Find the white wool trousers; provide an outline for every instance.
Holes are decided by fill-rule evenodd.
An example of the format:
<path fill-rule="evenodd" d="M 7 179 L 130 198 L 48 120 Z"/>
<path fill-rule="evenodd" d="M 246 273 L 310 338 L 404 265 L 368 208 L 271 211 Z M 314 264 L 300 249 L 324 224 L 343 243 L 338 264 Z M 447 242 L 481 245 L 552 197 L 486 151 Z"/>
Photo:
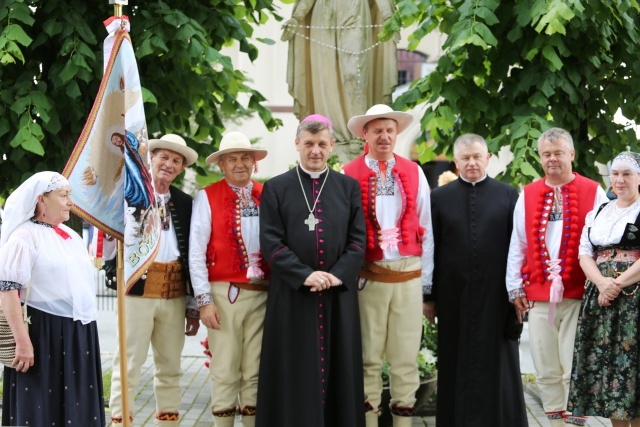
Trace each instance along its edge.
<path fill-rule="evenodd" d="M 220 330 L 207 329 L 210 352 L 212 356 L 210 367 L 211 377 L 211 408 L 213 413 L 235 409 L 239 403 L 241 411 L 247 407 L 256 407 L 258 378 L 265 312 L 266 308 L 267 292 L 254 290 L 240 289 L 236 299 L 232 304 L 229 298 L 229 282 L 211 282 L 211 292 L 221 320 Z M 216 424 L 224 421 L 214 417 Z"/>
<path fill-rule="evenodd" d="M 359 291 L 359 301 L 362 337 L 365 399 L 376 412 L 381 401 L 382 385 L 381 372 L 385 358 L 390 364 L 390 381 L 391 405 L 402 407 L 413 407 L 416 401 L 415 394 L 419 386 L 419 375 L 416 361 L 419 350 L 422 330 L 422 292 L 421 277 L 399 283 L 386 283 L 368 280 L 364 288 Z M 395 261 L 376 261 L 375 264 L 391 270 L 408 272 L 421 269 L 420 257 L 410 257 Z"/>
<path fill-rule="evenodd" d="M 182 376 L 181 357 L 185 339 L 185 319 L 186 297 L 180 297 L 169 300 L 131 296 L 125 296 L 127 359 L 129 402 L 129 407 L 132 416 L 134 409 L 134 400 L 139 383 L 142 365 L 146 362 L 150 344 L 152 348 L 154 361 L 154 392 L 156 400 L 156 413 L 178 413 L 181 402 L 181 390 L 180 381 Z M 122 417 L 120 357 L 118 347 L 114 356 L 111 388 L 110 405 L 112 417 Z"/>
<path fill-rule="evenodd" d="M 575 336 L 580 307 L 582 301 L 578 299 L 565 299 L 556 305 L 555 318 L 551 326 L 548 322 L 549 303 L 537 301 L 529 312 L 529 332 L 531 353 L 537 374 L 537 383 L 545 413 L 551 413 L 566 410 L 572 365 Z"/>

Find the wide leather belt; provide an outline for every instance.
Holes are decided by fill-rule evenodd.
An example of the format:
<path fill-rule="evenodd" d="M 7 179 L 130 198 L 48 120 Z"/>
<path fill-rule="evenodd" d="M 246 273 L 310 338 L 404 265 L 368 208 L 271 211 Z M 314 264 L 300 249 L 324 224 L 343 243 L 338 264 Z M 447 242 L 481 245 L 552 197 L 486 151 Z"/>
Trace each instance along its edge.
<path fill-rule="evenodd" d="M 268 286 L 266 281 L 263 281 L 263 283 L 242 283 L 230 282 L 230 284 L 236 286 L 237 288 L 256 291 L 268 291 Z"/>
<path fill-rule="evenodd" d="M 182 262 L 178 261 L 167 263 L 153 262 L 146 273 L 146 279 L 143 296 L 144 298 L 173 299 L 186 295 L 186 280 L 184 274 Z"/>
<path fill-rule="evenodd" d="M 360 270 L 359 276 L 366 279 L 386 283 L 398 283 L 405 282 L 409 280 L 421 277 L 422 272 L 421 270 L 409 271 L 398 271 L 389 269 L 373 263 L 366 263 Z"/>

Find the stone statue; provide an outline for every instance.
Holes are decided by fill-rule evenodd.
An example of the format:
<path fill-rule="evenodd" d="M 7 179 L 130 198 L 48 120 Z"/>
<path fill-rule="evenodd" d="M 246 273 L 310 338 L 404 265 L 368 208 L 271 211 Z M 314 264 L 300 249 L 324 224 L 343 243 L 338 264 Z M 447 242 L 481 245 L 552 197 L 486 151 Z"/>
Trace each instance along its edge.
<path fill-rule="evenodd" d="M 354 137 L 347 128 L 347 121 L 351 116 L 363 114 L 371 105 L 391 102 L 391 95 L 397 83 L 396 40 L 380 43 L 377 36 L 381 30 L 383 22 L 394 13 L 394 0 L 296 0 L 291 18 L 284 23 L 282 41 L 289 41 L 287 80 L 290 94 L 294 97 L 294 113 L 299 119 L 315 113 L 329 117 L 334 125 L 337 153 L 343 163 L 360 154 L 362 149 L 362 141 Z"/>

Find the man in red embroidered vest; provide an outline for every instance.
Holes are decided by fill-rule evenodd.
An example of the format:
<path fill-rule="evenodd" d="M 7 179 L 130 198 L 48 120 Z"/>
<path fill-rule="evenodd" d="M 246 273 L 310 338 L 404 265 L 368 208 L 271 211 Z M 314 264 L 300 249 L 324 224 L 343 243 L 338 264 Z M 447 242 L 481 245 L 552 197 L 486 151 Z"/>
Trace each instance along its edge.
<path fill-rule="evenodd" d="M 386 105 L 374 105 L 365 114 L 349 119 L 348 126 L 352 133 L 366 141 L 365 154 L 346 165 L 343 171 L 359 181 L 362 193 L 362 202 L 367 229 L 366 263 L 360 274 L 359 297 L 363 343 L 365 402 L 367 427 L 377 427 L 382 393 L 381 372 L 385 358 L 390 363 L 391 400 L 390 405 L 394 427 L 410 426 L 415 404 L 415 394 L 419 386 L 419 375 L 416 362 L 419 349 L 422 326 L 422 294 L 431 293 L 434 249 L 430 210 L 430 190 L 426 178 L 416 163 L 393 153 L 397 135 L 409 125 L 413 118 L 410 114 L 394 111 Z"/>
<path fill-rule="evenodd" d="M 604 191 L 597 183 L 572 171 L 572 163 L 575 154 L 572 137 L 566 130 L 552 127 L 538 138 L 538 150 L 545 177 L 526 186 L 518 199 L 514 212 L 514 222 L 509 251 L 506 281 L 509 298 L 523 315 L 529 309 L 529 332 L 531 351 L 536 371 L 543 407 L 552 426 L 568 424 L 584 425 L 586 420 L 571 416 L 565 412 L 568 394 L 575 334 L 580 306 L 584 288 L 585 277 L 579 265 L 578 254 L 579 241 L 586 214 L 608 200 Z"/>
<path fill-rule="evenodd" d="M 206 158 L 207 163 L 217 163 L 224 174 L 224 179 L 199 191 L 195 198 L 191 225 L 190 246 L 190 271 L 197 305 L 200 309 L 200 318 L 208 330 L 208 341 L 211 354 L 211 407 L 216 427 L 233 427 L 237 407 L 240 406 L 243 427 L 255 426 L 255 420 L 258 374 L 267 292 L 266 276 L 268 272 L 261 255 L 259 239 L 259 212 L 262 184 L 251 179 L 252 172 L 256 170 L 256 162 L 266 157 L 267 151 L 252 148 L 249 138 L 240 132 L 229 132 L 223 136 L 219 151 Z"/>
<path fill-rule="evenodd" d="M 177 426 L 181 401 L 181 355 L 186 335 L 195 335 L 199 327 L 198 313 L 195 309 L 188 273 L 189 231 L 192 209 L 192 197 L 172 185 L 173 180 L 198 158 L 196 151 L 188 147 L 181 136 L 168 134 L 159 139 L 148 140 L 151 153 L 151 172 L 162 219 L 160 246 L 154 262 L 142 278 L 126 291 L 125 303 L 126 315 L 127 366 L 130 406 L 132 411 L 142 366 L 146 359 L 151 343 L 154 357 L 154 390 L 156 401 L 155 426 Z M 113 424 L 118 425 L 122 422 L 121 389 L 119 351 L 116 350 L 113 365 L 110 405 Z"/>

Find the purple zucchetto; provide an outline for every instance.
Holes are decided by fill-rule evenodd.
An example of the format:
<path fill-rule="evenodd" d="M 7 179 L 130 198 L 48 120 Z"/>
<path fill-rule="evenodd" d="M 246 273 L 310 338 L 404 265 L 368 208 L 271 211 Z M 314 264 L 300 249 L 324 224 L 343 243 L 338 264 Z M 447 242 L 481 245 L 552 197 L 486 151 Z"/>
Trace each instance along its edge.
<path fill-rule="evenodd" d="M 331 121 L 326 117 L 322 115 L 318 114 L 313 114 L 308 116 L 301 121 L 301 123 L 312 121 L 324 123 L 333 128 L 333 125 Z"/>

